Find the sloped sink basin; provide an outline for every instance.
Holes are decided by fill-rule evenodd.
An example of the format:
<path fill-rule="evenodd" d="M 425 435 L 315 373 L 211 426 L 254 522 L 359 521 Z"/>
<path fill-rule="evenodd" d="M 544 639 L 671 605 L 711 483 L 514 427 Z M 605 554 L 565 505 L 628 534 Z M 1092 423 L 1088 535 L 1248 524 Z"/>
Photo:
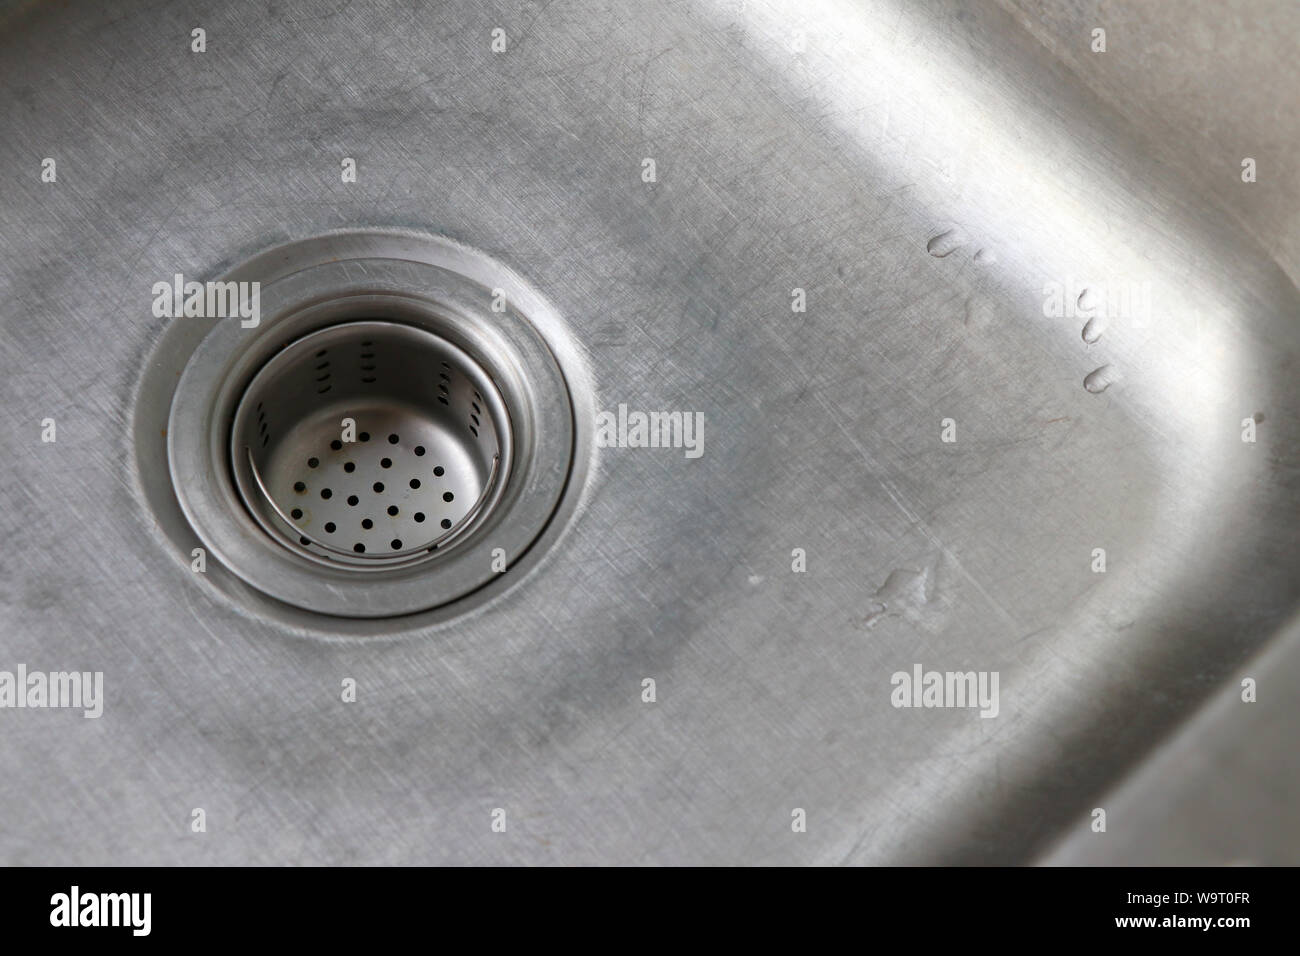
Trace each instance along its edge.
<path fill-rule="evenodd" d="M 0 670 L 103 672 L 103 714 L 10 712 L 0 754 L 0 844 L 4 863 L 1000 863 L 1161 860 L 1178 841 L 1177 813 L 1147 850 L 1093 829 L 1094 811 L 1215 695 L 1255 680 L 1252 720 L 1295 720 L 1273 661 L 1299 599 L 1300 244 L 1295 227 L 1300 119 L 1277 111 L 1277 90 L 1295 89 L 1295 14 L 1284 2 L 1258 4 L 1253 25 L 1224 22 L 1214 2 L 1123 15 L 1086 3 L 792 0 L 625 5 L 559 3 L 175 4 L 124 12 L 89 3 L 9 5 L 0 39 L 5 96 L 3 278 L 5 559 L 0 565 Z M 166 433 L 187 367 L 212 341 L 220 321 L 155 314 L 155 283 L 262 276 L 267 303 L 307 275 L 307 263 L 276 266 L 276 249 L 305 249 L 360 294 L 406 295 L 426 241 L 464 252 L 482 297 L 430 279 L 427 295 L 470 302 L 489 344 L 518 306 L 565 380 L 574 440 L 518 567 L 485 537 L 470 600 L 320 614 L 311 596 L 235 565 L 180 498 L 226 472 L 174 473 L 176 444 L 210 445 Z M 1297 843 L 1281 837 L 1198 848 L 1194 862 L 1295 862 Z M 521 366 L 497 362 L 518 449 L 529 393 Z M 390 244 L 383 288 L 349 238 L 361 232 Z M 471 494 L 498 481 L 487 455 Z M 281 334 L 271 311 L 249 337 Z M 198 809 L 220 840 L 192 832 Z M 288 501 L 265 521 L 294 522 Z"/>

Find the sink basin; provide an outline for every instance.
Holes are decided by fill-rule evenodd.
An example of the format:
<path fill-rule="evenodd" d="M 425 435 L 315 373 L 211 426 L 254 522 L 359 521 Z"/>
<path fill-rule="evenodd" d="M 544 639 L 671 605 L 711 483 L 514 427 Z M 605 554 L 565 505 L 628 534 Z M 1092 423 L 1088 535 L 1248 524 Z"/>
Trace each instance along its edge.
<path fill-rule="evenodd" d="M 0 35 L 5 100 L 2 325 L 7 557 L 0 565 L 0 670 L 103 672 L 103 714 L 10 712 L 0 750 L 0 818 L 0 860 L 8 864 L 775 863 L 1297 862 L 1300 832 L 1284 823 L 1294 774 L 1294 681 L 1300 601 L 1300 228 L 1300 120 L 1277 93 L 1296 89 L 1298 12 L 1281 0 L 1226 14 L 1221 3 L 1143 4 L 1140 12 L 1062 0 L 742 0 L 647 6 L 560 2 L 361 5 L 275 1 L 265 5 L 182 3 L 124 13 L 90 3 L 8 5 Z M 300 267 L 275 269 L 277 250 L 307 248 L 353 282 L 370 267 L 347 235 L 385 237 L 397 263 L 408 241 L 471 250 L 482 290 L 513 282 L 566 380 L 578 437 L 561 505 L 524 560 L 467 602 L 327 614 L 223 557 L 180 497 L 215 475 L 169 471 L 169 421 L 185 371 L 216 323 L 153 313 L 154 283 L 258 274 L 282 291 Z M 1192 798 L 1214 774 L 1217 760 L 1267 742 L 1240 799 L 1260 811 L 1221 840 L 1193 840 L 1214 814 Z M 636 441 L 633 412 L 699 424 L 696 446 Z M 1136 829 L 1132 806 L 1176 808 Z M 469 499 L 497 479 L 483 462 Z M 276 336 L 272 314 L 247 335 Z"/>

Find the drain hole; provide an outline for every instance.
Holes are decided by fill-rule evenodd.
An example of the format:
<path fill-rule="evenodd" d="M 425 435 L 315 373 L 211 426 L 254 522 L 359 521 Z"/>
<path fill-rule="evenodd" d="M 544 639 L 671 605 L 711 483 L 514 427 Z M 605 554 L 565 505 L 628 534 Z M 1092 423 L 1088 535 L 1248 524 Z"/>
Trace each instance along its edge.
<path fill-rule="evenodd" d="M 304 482 L 298 481 L 293 486 L 295 492 L 301 493 L 306 490 L 306 486 Z"/>
<path fill-rule="evenodd" d="M 355 462 L 348 462 L 344 464 L 344 471 L 347 473 L 351 473 L 355 471 L 356 467 Z"/>
<path fill-rule="evenodd" d="M 442 477 L 445 472 L 443 466 L 436 466 L 433 470 L 433 474 L 438 477 Z"/>
<path fill-rule="evenodd" d="M 422 512 L 416 512 L 413 516 L 414 522 L 420 523 L 424 522 L 425 518 L 425 514 Z"/>
<path fill-rule="evenodd" d="M 358 553 L 364 553 L 366 549 L 363 543 L 359 542 L 353 545 L 353 550 Z"/>
<path fill-rule="evenodd" d="M 391 548 L 396 551 L 402 549 L 402 543 L 400 539 L 393 539 L 390 543 Z"/>
<path fill-rule="evenodd" d="M 341 440 L 336 439 L 330 442 L 330 447 L 334 450 L 339 450 L 342 448 L 342 444 Z"/>
<path fill-rule="evenodd" d="M 382 482 L 375 482 L 372 487 L 375 493 L 383 493 L 385 487 Z"/>
<path fill-rule="evenodd" d="M 380 462 L 381 467 L 386 469 L 391 467 L 392 463 L 391 459 L 384 457 Z"/>
<path fill-rule="evenodd" d="M 327 500 L 332 497 L 332 490 L 328 488 L 321 489 L 320 496 L 321 498 Z"/>
<path fill-rule="evenodd" d="M 347 505 L 355 507 L 359 503 L 359 499 L 356 495 L 352 495 L 347 498 Z"/>
<path fill-rule="evenodd" d="M 326 522 L 324 526 L 325 532 L 330 534 L 334 533 L 336 529 L 336 525 L 332 522 Z"/>
<path fill-rule="evenodd" d="M 309 468 L 314 468 L 318 467 L 319 463 L 318 459 L 314 457 L 309 458 L 307 463 Z"/>
<path fill-rule="evenodd" d="M 397 444 L 399 441 L 399 436 L 396 434 L 390 434 L 388 437 L 388 442 L 391 444 Z"/>
<path fill-rule="evenodd" d="M 399 512 L 398 506 L 393 505 L 388 507 L 387 512 L 390 516 L 397 516 Z"/>
<path fill-rule="evenodd" d="M 414 454 L 417 456 L 424 456 L 426 449 L 421 445 L 417 445 L 414 449 Z"/>
<path fill-rule="evenodd" d="M 301 509 L 294 508 L 291 512 L 291 516 L 294 520 L 298 520 L 303 517 L 303 513 Z"/>
<path fill-rule="evenodd" d="M 440 524 L 443 529 L 450 529 L 452 526 L 452 521 L 445 518 L 441 520 Z"/>
<path fill-rule="evenodd" d="M 370 518 L 366 518 L 361 521 L 362 528 L 366 530 L 370 530 L 373 526 L 373 522 Z"/>
<path fill-rule="evenodd" d="M 370 440 L 370 436 L 368 432 L 363 431 L 358 435 L 360 442 L 367 442 Z"/>
<path fill-rule="evenodd" d="M 450 502 L 454 500 L 454 494 L 450 491 L 444 493 L 442 497 L 445 502 Z"/>
<path fill-rule="evenodd" d="M 416 478 L 411 478 L 409 484 L 412 489 L 419 489 L 422 483 Z"/>

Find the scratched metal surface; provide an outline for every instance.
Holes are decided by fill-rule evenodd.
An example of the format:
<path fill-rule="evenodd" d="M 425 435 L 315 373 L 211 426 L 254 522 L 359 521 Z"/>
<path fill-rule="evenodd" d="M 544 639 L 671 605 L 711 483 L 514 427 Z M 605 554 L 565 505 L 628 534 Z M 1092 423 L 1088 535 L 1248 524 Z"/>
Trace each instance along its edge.
<path fill-rule="evenodd" d="M 1293 151 L 1274 151 L 1289 168 L 1246 187 L 1236 178 L 1250 132 L 1273 128 L 1260 94 L 1208 98 L 1236 126 L 1208 137 L 1148 121 L 1176 99 L 1205 32 L 1228 31 L 1210 3 L 1189 5 L 1164 40 L 1190 55 L 1129 73 L 1122 91 L 1049 47 L 1087 42 L 1030 6 L 884 0 L 637 5 L 561 0 L 552 3 L 146 4 L 125 12 L 89 3 L 11 6 L 0 34 L 4 408 L 0 668 L 103 670 L 107 701 L 98 721 L 58 711 L 0 711 L 0 860 L 9 863 L 856 863 L 1029 861 L 1079 826 L 1088 809 L 1283 630 L 1297 602 L 1297 266 L 1282 213 L 1298 174 Z M 547 295 L 586 347 L 599 405 L 703 411 L 706 451 L 698 460 L 640 448 L 601 451 L 581 511 L 542 569 L 493 604 L 447 627 L 390 641 L 331 641 L 295 632 L 229 600 L 165 545 L 139 492 L 130 422 L 136 384 L 164 326 L 150 315 L 150 285 L 177 272 L 204 277 L 276 241 L 356 225 L 418 226 L 467 242 L 513 266 Z M 1044 282 L 1121 274 L 1153 285 L 1150 319 L 1115 323 L 1089 347 L 1076 320 L 1043 317 Z M 891 707 L 889 676 L 912 667 L 1001 672 L 1000 715 Z M 1261 85 L 1285 76 L 1286 3 L 1253 5 L 1279 38 L 1251 52 Z M 929 255 L 928 240 L 955 227 L 970 240 L 948 256 Z M 1099 395 L 1083 389 L 1085 375 L 1108 363 L 1123 376 Z M 1279 719 L 1295 710 L 1280 691 L 1254 705 Z M 358 158 L 358 182 L 338 181 L 342 156 Z M 188 51 L 193 27 L 207 29 L 208 52 Z M 1257 443 L 1240 441 L 1244 417 L 1259 418 Z M 58 183 L 39 180 L 45 156 L 57 157 Z M 807 313 L 791 313 L 791 288 L 807 289 Z M 791 549 L 807 549 L 807 573 L 791 573 Z M 643 677 L 657 680 L 658 702 L 640 702 Z M 339 701 L 344 677 L 358 681 L 357 703 Z M 507 833 L 491 832 L 493 807 L 507 809 Z M 791 832 L 793 807 L 808 811 L 807 833 Z M 45 417 L 58 421 L 57 443 L 39 441 Z M 641 182 L 642 158 L 655 158 L 658 182 Z M 942 419 L 956 420 L 957 442 L 939 441 Z M 1294 861 L 1294 832 L 1270 844 Z M 1090 569 L 1095 547 L 1107 549 L 1106 574 Z M 494 27 L 509 38 L 504 55 L 489 49 Z M 189 832 L 199 806 L 209 832 Z"/>

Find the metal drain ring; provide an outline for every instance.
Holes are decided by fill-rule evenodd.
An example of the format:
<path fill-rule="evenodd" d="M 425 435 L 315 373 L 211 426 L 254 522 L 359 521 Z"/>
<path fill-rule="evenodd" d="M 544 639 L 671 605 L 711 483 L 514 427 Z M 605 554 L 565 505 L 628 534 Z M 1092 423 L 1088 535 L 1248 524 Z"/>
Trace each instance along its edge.
<path fill-rule="evenodd" d="M 568 381 L 547 341 L 527 316 L 537 309 L 582 383 L 587 376 L 550 307 L 513 273 L 470 249 L 428 235 L 393 232 L 340 233 L 269 250 L 219 279 L 261 282 L 261 325 L 250 330 L 231 320 L 185 320 L 209 326 L 176 384 L 166 432 L 168 471 L 181 512 L 208 552 L 247 584 L 292 607 L 342 618 L 394 617 L 442 608 L 536 563 L 527 555 L 536 540 L 557 538 L 548 527 L 569 486 L 581 440 L 581 474 L 586 474 L 590 433 L 575 417 Z M 379 560 L 320 547 L 325 521 L 310 522 L 311 537 L 301 534 L 276 461 L 258 454 L 326 433 L 312 408 L 297 411 L 293 395 L 308 386 L 300 377 L 271 404 L 254 381 L 281 354 L 316 334 L 360 341 L 355 326 L 384 327 L 403 338 L 390 355 L 402 369 L 391 382 L 361 382 L 360 352 L 352 368 L 331 365 L 328 398 L 354 372 L 357 389 L 346 403 L 360 431 L 372 432 L 368 449 L 388 440 L 384 414 L 400 414 L 412 428 L 420 421 L 445 438 L 443 455 L 461 449 L 455 470 L 443 461 L 446 477 L 463 483 L 453 494 L 458 510 L 437 516 L 425 510 L 429 537 L 388 548 Z M 472 403 L 455 402 L 450 384 L 445 407 L 426 389 L 431 349 L 462 374 Z M 392 430 L 409 466 L 418 441 Z M 324 407 L 318 414 L 337 431 L 340 407 Z M 493 310 L 496 288 L 507 292 L 507 311 Z M 432 466 L 433 441 L 420 439 Z M 264 496 L 255 473 L 263 480 L 275 506 Z"/>

